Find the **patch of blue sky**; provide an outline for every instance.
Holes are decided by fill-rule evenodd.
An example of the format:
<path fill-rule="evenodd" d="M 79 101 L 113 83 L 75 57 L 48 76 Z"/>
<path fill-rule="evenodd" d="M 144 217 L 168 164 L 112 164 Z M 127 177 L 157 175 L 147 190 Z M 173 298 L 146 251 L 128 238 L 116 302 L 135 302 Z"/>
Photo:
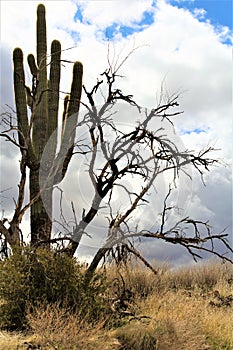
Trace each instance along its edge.
<path fill-rule="evenodd" d="M 136 23 L 139 26 L 149 26 L 153 24 L 154 22 L 154 12 L 149 11 L 145 11 L 143 14 L 142 20 Z"/>
<path fill-rule="evenodd" d="M 83 14 L 80 6 L 77 6 L 77 10 L 74 16 L 75 23 L 77 21 L 81 21 L 79 22 L 83 23 Z"/>
<path fill-rule="evenodd" d="M 204 22 L 208 20 L 216 29 L 218 33 L 224 26 L 228 27 L 230 32 L 232 29 L 233 20 L 232 7 L 232 0 L 170 0 L 169 3 L 178 7 L 179 8 L 183 8 L 188 10 L 193 13 L 197 17 L 200 22 L 202 21 Z M 231 38 L 227 37 L 221 41 L 227 44 L 231 44 Z"/>
<path fill-rule="evenodd" d="M 112 25 L 107 27 L 104 32 L 105 34 L 106 39 L 110 40 L 114 39 L 115 36 L 120 34 L 121 36 L 126 38 L 127 37 L 137 32 L 141 32 L 154 23 L 154 14 L 153 12 L 145 11 L 142 18 L 139 22 L 132 22 L 132 25 L 128 25 L 128 26 L 117 23 L 113 23 Z"/>
<path fill-rule="evenodd" d="M 106 39 L 111 40 L 113 40 L 116 35 L 121 34 L 122 37 L 127 37 L 135 33 L 143 30 L 143 28 L 136 28 L 128 26 L 119 25 L 118 23 L 113 23 L 113 24 L 105 29 L 105 35 Z"/>
<path fill-rule="evenodd" d="M 70 34 L 76 45 L 80 40 L 80 34 L 76 31 L 70 31 Z"/>
<path fill-rule="evenodd" d="M 193 133 L 197 134 L 206 133 L 209 131 L 202 128 L 194 128 L 196 129 L 189 130 L 181 129 L 179 132 L 180 135 L 189 135 Z"/>
<path fill-rule="evenodd" d="M 77 10 L 74 16 L 74 20 L 75 22 L 80 21 L 78 22 L 83 23 L 89 25 L 92 23 L 89 21 L 84 19 L 83 15 L 83 11 L 81 7 L 78 4 L 77 6 Z"/>
<path fill-rule="evenodd" d="M 227 26 L 232 29 L 232 1 L 230 0 L 171 0 L 170 3 L 180 8 L 184 8 L 189 10 L 193 12 L 196 9 L 201 9 L 205 10 L 205 18 L 200 18 L 200 20 L 204 20 L 209 19 L 211 23 L 220 25 Z"/>

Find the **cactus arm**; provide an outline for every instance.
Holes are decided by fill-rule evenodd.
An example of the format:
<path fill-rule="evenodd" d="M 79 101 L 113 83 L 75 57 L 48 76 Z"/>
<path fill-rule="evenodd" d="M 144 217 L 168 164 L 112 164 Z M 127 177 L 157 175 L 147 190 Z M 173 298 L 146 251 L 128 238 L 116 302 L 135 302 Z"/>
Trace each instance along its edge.
<path fill-rule="evenodd" d="M 62 140 L 59 152 L 55 160 L 54 167 L 56 173 L 54 175 L 54 184 L 60 183 L 64 177 L 67 171 L 71 158 L 72 158 L 74 145 L 76 128 L 77 124 L 79 107 L 80 107 L 80 103 L 82 90 L 82 85 L 83 67 L 81 62 L 75 62 L 73 69 L 73 77 L 69 99 L 66 96 L 64 103 L 63 121 L 62 126 Z"/>
<path fill-rule="evenodd" d="M 35 101 L 36 94 L 37 94 L 38 76 L 39 70 L 36 63 L 34 55 L 30 54 L 28 56 L 28 63 L 32 76 L 32 95 Z M 37 106 L 33 106 L 33 108 L 35 107 Z"/>
<path fill-rule="evenodd" d="M 36 162 L 35 155 L 32 146 L 30 136 L 30 129 L 28 121 L 27 108 L 27 94 L 29 93 L 27 89 L 31 90 L 25 85 L 25 77 L 23 65 L 23 54 L 21 48 L 16 48 L 13 52 L 14 77 L 14 86 L 16 109 L 18 126 L 19 128 L 18 137 L 20 146 L 25 147 L 28 149 L 27 165 L 30 167 L 35 166 Z"/>
<path fill-rule="evenodd" d="M 16 48 L 13 52 L 14 75 L 14 88 L 15 96 L 16 110 L 19 130 L 18 134 L 19 142 L 20 146 L 25 147 L 25 143 L 28 133 L 29 128 L 28 124 L 27 107 L 26 97 L 25 84 L 25 77 L 23 65 L 23 54 L 21 48 Z"/>
<path fill-rule="evenodd" d="M 69 141 L 70 146 L 73 145 L 74 140 L 77 121 L 78 117 L 78 113 L 80 105 L 81 94 L 82 90 L 82 84 L 83 68 L 82 63 L 78 62 L 75 62 L 73 69 L 73 78 L 72 82 L 70 95 L 68 104 L 66 106 L 67 111 L 65 115 L 65 120 L 63 120 L 63 137 L 66 143 L 68 139 Z M 67 120 L 69 120 L 69 122 L 67 125 Z"/>
<path fill-rule="evenodd" d="M 79 111 L 80 103 L 82 88 L 82 84 L 83 68 L 82 63 L 78 62 L 75 62 L 73 69 L 73 77 L 70 96 L 66 96 L 64 102 L 64 108 L 62 126 L 62 136 L 66 135 L 65 134 L 66 126 L 67 119 Z M 74 127 L 76 127 L 77 117 L 73 116 L 74 123 Z M 70 135 L 71 129 L 71 123 L 69 123 L 69 130 L 67 131 Z M 72 131 L 72 136 L 74 139 L 74 135 L 75 131 Z"/>
<path fill-rule="evenodd" d="M 47 136 L 47 140 L 53 132 L 57 129 L 58 124 L 58 120 L 59 96 L 60 77 L 61 67 L 61 60 L 60 62 L 61 54 L 61 45 L 59 41 L 55 40 L 52 43 L 51 48 L 51 52 L 50 75 L 49 83 L 48 102 L 48 115 Z M 54 139 L 56 138 L 54 134 Z"/>
<path fill-rule="evenodd" d="M 73 69 L 73 79 L 71 87 L 70 99 L 67 112 L 68 114 L 68 118 L 74 114 L 74 113 L 78 113 L 80 105 L 81 94 L 82 90 L 82 82 L 83 70 L 83 66 L 81 62 L 75 62 Z"/>
<path fill-rule="evenodd" d="M 37 77 L 38 73 L 38 68 L 36 64 L 34 55 L 33 54 L 29 54 L 28 57 L 28 63 L 31 73 L 33 77 Z"/>
<path fill-rule="evenodd" d="M 62 118 L 62 124 L 61 137 L 63 137 L 65 127 L 67 116 L 68 107 L 69 99 L 69 95 L 66 95 L 64 99 L 64 106 Z"/>

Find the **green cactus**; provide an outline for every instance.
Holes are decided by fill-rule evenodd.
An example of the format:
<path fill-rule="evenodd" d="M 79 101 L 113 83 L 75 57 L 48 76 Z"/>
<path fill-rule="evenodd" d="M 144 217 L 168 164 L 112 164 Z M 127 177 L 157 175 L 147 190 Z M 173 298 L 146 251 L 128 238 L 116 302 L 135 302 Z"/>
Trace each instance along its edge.
<path fill-rule="evenodd" d="M 30 172 L 29 179 L 30 199 L 35 201 L 30 207 L 31 227 L 31 242 L 35 243 L 42 240 L 50 240 L 52 225 L 51 219 L 52 215 L 52 185 L 58 182 L 57 178 L 51 182 L 51 187 L 46 190 L 43 194 L 43 202 L 40 195 L 38 196 L 40 190 L 39 181 L 39 173 L 41 158 L 49 138 L 53 133 L 53 141 L 49 150 L 48 161 L 48 170 L 57 162 L 56 155 L 58 136 L 56 132 L 58 124 L 59 91 L 61 64 L 61 46 L 59 41 L 53 40 L 51 47 L 50 65 L 47 64 L 47 50 L 46 27 L 45 9 L 44 5 L 40 4 L 37 9 L 37 55 L 36 59 L 31 53 L 28 57 L 28 63 L 32 77 L 32 86 L 30 88 L 25 85 L 25 77 L 23 63 L 23 53 L 20 48 L 16 48 L 13 53 L 14 75 L 14 87 L 17 118 L 19 130 L 18 135 L 21 152 L 27 151 L 26 161 Z M 75 135 L 75 130 L 70 132 L 66 126 L 67 121 L 75 112 L 75 117 L 71 119 L 76 125 L 81 96 L 83 68 L 81 62 L 75 62 L 73 70 L 73 78 L 70 94 L 65 98 L 64 105 L 61 149 L 66 150 L 62 172 L 59 181 L 63 180 L 72 155 L 73 144 Z M 70 150 L 66 149 L 64 143 L 66 142 L 65 135 L 69 133 Z M 50 66 L 49 80 L 47 77 L 47 66 Z M 31 114 L 29 119 L 27 104 L 30 108 Z M 47 203 L 45 207 L 45 200 Z"/>

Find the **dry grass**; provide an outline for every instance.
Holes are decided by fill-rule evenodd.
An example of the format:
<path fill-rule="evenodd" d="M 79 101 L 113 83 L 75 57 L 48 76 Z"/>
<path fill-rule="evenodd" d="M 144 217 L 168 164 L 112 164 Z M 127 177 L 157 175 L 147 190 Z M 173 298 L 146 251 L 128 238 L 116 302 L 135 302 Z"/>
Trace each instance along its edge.
<path fill-rule="evenodd" d="M 167 349 L 180 350 L 201 350 L 205 349 L 226 350 L 233 350 L 233 269 L 231 265 L 218 263 L 214 260 L 206 264 L 175 271 L 165 269 L 156 276 L 149 272 L 145 273 L 139 269 L 129 276 L 126 284 L 136 291 L 140 291 L 146 285 L 147 297 L 140 301 L 140 314 L 150 316 L 151 320 L 147 326 L 144 325 L 144 332 L 147 328 L 150 335 L 153 328 L 153 333 L 157 340 L 156 345 L 153 349 L 163 350 Z M 140 343 L 141 336 L 140 332 L 135 332 L 134 339 L 135 344 Z M 124 329 L 118 329 L 119 334 L 123 331 L 123 339 L 124 337 Z M 146 283 L 140 286 L 140 282 L 146 279 Z M 230 302 L 227 303 L 229 295 Z"/>
<path fill-rule="evenodd" d="M 23 342 L 40 345 L 42 350 L 80 350 L 159 350 L 233 350 L 233 301 L 228 303 L 228 297 L 233 295 L 233 269 L 231 265 L 218 263 L 213 261 L 202 266 L 193 267 L 173 271 L 164 266 L 159 266 L 159 273 L 155 275 L 139 266 L 118 271 L 112 269 L 108 271 L 108 277 L 111 282 L 109 296 L 119 294 L 125 287 L 133 292 L 134 300 L 129 307 L 136 317 L 129 316 L 124 318 L 113 328 L 104 328 L 104 319 L 92 325 L 86 320 L 54 305 L 45 308 L 40 307 L 27 314 L 32 333 L 25 335 L 18 333 L 11 334 L 4 332 L 0 333 L 0 350 L 28 349 Z M 123 287 L 122 277 L 125 283 Z M 118 318 L 115 314 L 113 318 Z"/>
<path fill-rule="evenodd" d="M 103 327 L 104 321 L 99 320 L 99 322 L 92 325 L 87 320 L 91 320 L 88 314 L 86 319 L 75 313 L 75 315 L 64 309 L 59 308 L 57 304 L 45 307 L 35 308 L 34 312 L 28 314 L 28 318 L 31 329 L 38 337 L 37 341 L 40 345 L 42 349 L 80 350 L 99 350 L 109 350 L 114 349 L 114 339 L 105 332 Z"/>
<path fill-rule="evenodd" d="M 150 315 L 155 324 L 163 324 L 172 327 L 172 332 L 167 332 L 166 337 L 162 336 L 161 345 L 158 349 L 165 349 L 162 342 L 168 342 L 171 349 L 184 349 L 194 350 L 209 349 L 228 350 L 233 349 L 233 312 L 232 308 L 223 306 L 219 307 L 212 306 L 209 302 L 216 299 L 211 294 L 207 296 L 188 292 L 183 289 L 178 291 L 169 291 L 162 295 L 157 294 L 151 296 L 144 302 L 141 308 L 145 314 Z M 176 338 L 170 336 L 173 332 L 176 336 Z"/>
<path fill-rule="evenodd" d="M 36 308 L 28 314 L 28 318 L 31 329 L 26 336 L 21 333 L 10 333 L 4 332 L 0 333 L 0 349 L 4 350 L 38 349 L 49 350 L 113 350 L 119 348 L 119 343 L 115 337 L 109 332 L 104 331 L 103 326 L 103 322 L 99 321 L 98 324 L 92 325 L 88 324 L 84 319 L 80 319 L 79 315 L 74 315 L 64 309 L 60 309 L 58 305 L 54 305 L 50 306 Z"/>
<path fill-rule="evenodd" d="M 3 350 L 13 350 L 18 349 L 21 344 L 25 341 L 25 338 L 23 334 L 19 333 L 8 333 L 3 331 L 1 332 L 0 333 L 0 349 Z"/>

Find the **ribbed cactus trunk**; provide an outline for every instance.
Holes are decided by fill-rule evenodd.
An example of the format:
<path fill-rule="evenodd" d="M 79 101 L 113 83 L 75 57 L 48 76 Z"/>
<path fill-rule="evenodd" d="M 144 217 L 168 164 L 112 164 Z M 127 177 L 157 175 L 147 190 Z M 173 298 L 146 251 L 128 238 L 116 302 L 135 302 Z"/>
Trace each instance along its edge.
<path fill-rule="evenodd" d="M 39 5 L 37 11 L 37 66 L 31 54 L 28 58 L 28 61 L 32 75 L 38 72 L 35 78 L 38 82 L 35 81 L 37 91 L 34 97 L 35 101 L 34 102 L 35 105 L 32 111 L 34 114 L 34 118 L 32 134 L 32 143 L 37 161 L 37 166 L 30 169 L 30 201 L 40 192 L 39 181 L 39 169 L 40 161 L 47 139 L 46 135 L 49 122 L 48 117 L 48 92 L 47 65 L 47 48 L 46 27 L 45 10 L 44 6 Z M 30 217 L 31 221 L 31 239 L 32 243 L 36 243 L 39 240 L 49 240 L 52 227 L 52 188 L 46 191 L 45 197 L 50 202 L 45 206 L 40 195 L 38 199 L 31 207 L 31 213 Z M 58 66 L 58 73 L 60 79 L 60 66 Z M 33 73 L 33 68 L 37 70 Z"/>
<path fill-rule="evenodd" d="M 73 80 L 70 95 L 67 96 L 64 103 L 62 139 L 59 154 L 63 151 L 63 163 L 58 166 L 61 175 L 53 172 L 46 184 L 45 188 L 41 189 L 39 179 L 41 160 L 45 147 L 51 135 L 53 134 L 52 143 L 50 142 L 49 153 L 46 157 L 46 163 L 43 169 L 44 177 L 60 161 L 56 155 L 57 149 L 57 136 L 58 117 L 60 75 L 61 65 L 61 46 L 59 41 L 53 40 L 51 47 L 51 54 L 49 57 L 50 75 L 48 80 L 47 73 L 47 49 L 46 28 L 45 7 L 40 4 L 37 9 L 37 60 L 31 53 L 28 57 L 28 62 L 32 76 L 32 86 L 30 90 L 25 84 L 25 77 L 23 65 L 23 54 L 20 48 L 16 48 L 13 53 L 14 69 L 14 84 L 16 108 L 19 131 L 18 136 L 21 150 L 27 150 L 27 165 L 29 169 L 29 181 L 30 199 L 32 202 L 30 215 L 31 225 L 31 241 L 33 244 L 39 241 L 49 241 L 51 237 L 52 223 L 52 209 L 53 185 L 59 182 L 64 178 L 69 163 L 71 159 L 75 134 L 75 129 L 81 97 L 83 68 L 81 62 L 75 62 L 73 72 Z M 67 120 L 72 116 L 73 130 L 68 130 L 66 127 Z M 28 110 L 27 103 L 31 110 L 30 120 L 28 117 Z M 67 140 L 67 134 L 69 138 L 69 149 L 66 148 Z"/>
<path fill-rule="evenodd" d="M 31 207 L 30 219 L 31 221 L 31 243 L 33 244 L 39 241 L 45 241 L 47 242 L 50 238 L 52 227 L 52 198 L 53 192 L 51 188 L 50 190 L 46 190 L 46 192 L 43 196 L 43 202 L 40 195 L 38 199 Z M 39 185 L 39 170 L 30 170 L 30 199 L 32 199 L 38 194 L 40 190 Z M 46 199 L 46 204 L 45 202 Z"/>

